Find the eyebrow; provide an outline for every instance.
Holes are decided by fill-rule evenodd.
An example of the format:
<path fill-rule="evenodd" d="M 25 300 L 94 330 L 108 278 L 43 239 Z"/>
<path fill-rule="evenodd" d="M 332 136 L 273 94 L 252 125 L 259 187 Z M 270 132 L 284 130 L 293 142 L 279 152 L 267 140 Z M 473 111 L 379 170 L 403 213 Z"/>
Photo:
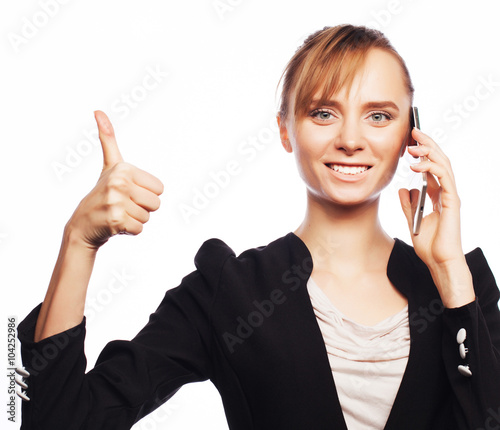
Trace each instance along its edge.
<path fill-rule="evenodd" d="M 392 108 L 398 112 L 399 112 L 399 108 L 394 102 L 390 101 L 372 101 L 362 104 L 363 109 L 373 109 Z M 341 103 L 335 100 L 327 100 L 323 105 L 328 106 L 339 108 L 341 105 Z M 317 105 L 320 99 L 314 99 L 311 103 L 311 107 Z"/>

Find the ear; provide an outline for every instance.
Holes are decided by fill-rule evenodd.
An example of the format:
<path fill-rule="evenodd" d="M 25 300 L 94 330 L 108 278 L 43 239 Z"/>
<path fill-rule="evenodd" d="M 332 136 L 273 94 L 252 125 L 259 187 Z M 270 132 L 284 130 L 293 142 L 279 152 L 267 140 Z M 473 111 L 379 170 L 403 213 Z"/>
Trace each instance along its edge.
<path fill-rule="evenodd" d="M 280 137 L 282 145 L 287 152 L 290 153 L 292 152 L 292 147 L 289 140 L 289 136 L 287 127 L 284 120 L 283 122 L 282 120 L 279 113 L 276 117 L 279 128 L 280 133 Z"/>

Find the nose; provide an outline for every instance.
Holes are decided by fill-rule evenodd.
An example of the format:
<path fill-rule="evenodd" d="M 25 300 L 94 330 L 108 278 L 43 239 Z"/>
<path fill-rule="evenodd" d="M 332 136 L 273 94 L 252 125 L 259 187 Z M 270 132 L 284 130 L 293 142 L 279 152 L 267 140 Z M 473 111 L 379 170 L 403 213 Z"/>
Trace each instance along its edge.
<path fill-rule="evenodd" d="M 351 155 L 360 150 L 364 149 L 364 140 L 362 135 L 362 131 L 360 125 L 354 117 L 345 117 L 341 123 L 337 135 L 335 139 L 335 148 L 339 150 L 344 151 L 347 155 Z"/>

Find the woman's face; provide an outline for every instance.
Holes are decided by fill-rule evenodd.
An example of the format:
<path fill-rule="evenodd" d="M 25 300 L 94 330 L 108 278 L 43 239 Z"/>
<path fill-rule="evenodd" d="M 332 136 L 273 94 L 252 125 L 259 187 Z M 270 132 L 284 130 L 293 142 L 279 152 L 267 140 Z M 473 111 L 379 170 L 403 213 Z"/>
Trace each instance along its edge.
<path fill-rule="evenodd" d="M 288 152 L 294 152 L 300 175 L 306 184 L 309 196 L 323 203 L 331 203 L 339 205 L 356 205 L 369 203 L 378 199 L 382 189 L 388 185 L 394 175 L 400 157 L 404 152 L 407 141 L 409 122 L 410 99 L 405 86 L 401 67 L 392 55 L 379 49 L 370 49 L 364 67 L 355 77 L 349 95 L 344 89 L 332 96 L 325 105 L 317 105 L 313 100 L 306 116 L 294 122 L 293 117 L 280 125 L 280 132 L 283 145 Z M 319 99 L 319 92 L 313 99 Z M 289 111 L 293 112 L 293 105 Z"/>

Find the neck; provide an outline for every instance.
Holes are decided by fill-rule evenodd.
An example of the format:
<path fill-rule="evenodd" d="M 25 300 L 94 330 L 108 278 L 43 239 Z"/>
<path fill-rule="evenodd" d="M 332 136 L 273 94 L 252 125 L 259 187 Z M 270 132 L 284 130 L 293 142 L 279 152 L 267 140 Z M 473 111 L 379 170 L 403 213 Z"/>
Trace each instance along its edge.
<path fill-rule="evenodd" d="M 308 194 L 306 215 L 302 223 L 295 232 L 306 244 L 312 255 L 316 268 L 327 268 L 337 271 L 351 268 L 355 266 L 368 268 L 383 261 L 383 256 L 387 256 L 393 245 L 393 239 L 385 233 L 380 224 L 378 216 L 379 198 L 361 205 L 344 206 L 332 205 L 326 205 Z"/>

